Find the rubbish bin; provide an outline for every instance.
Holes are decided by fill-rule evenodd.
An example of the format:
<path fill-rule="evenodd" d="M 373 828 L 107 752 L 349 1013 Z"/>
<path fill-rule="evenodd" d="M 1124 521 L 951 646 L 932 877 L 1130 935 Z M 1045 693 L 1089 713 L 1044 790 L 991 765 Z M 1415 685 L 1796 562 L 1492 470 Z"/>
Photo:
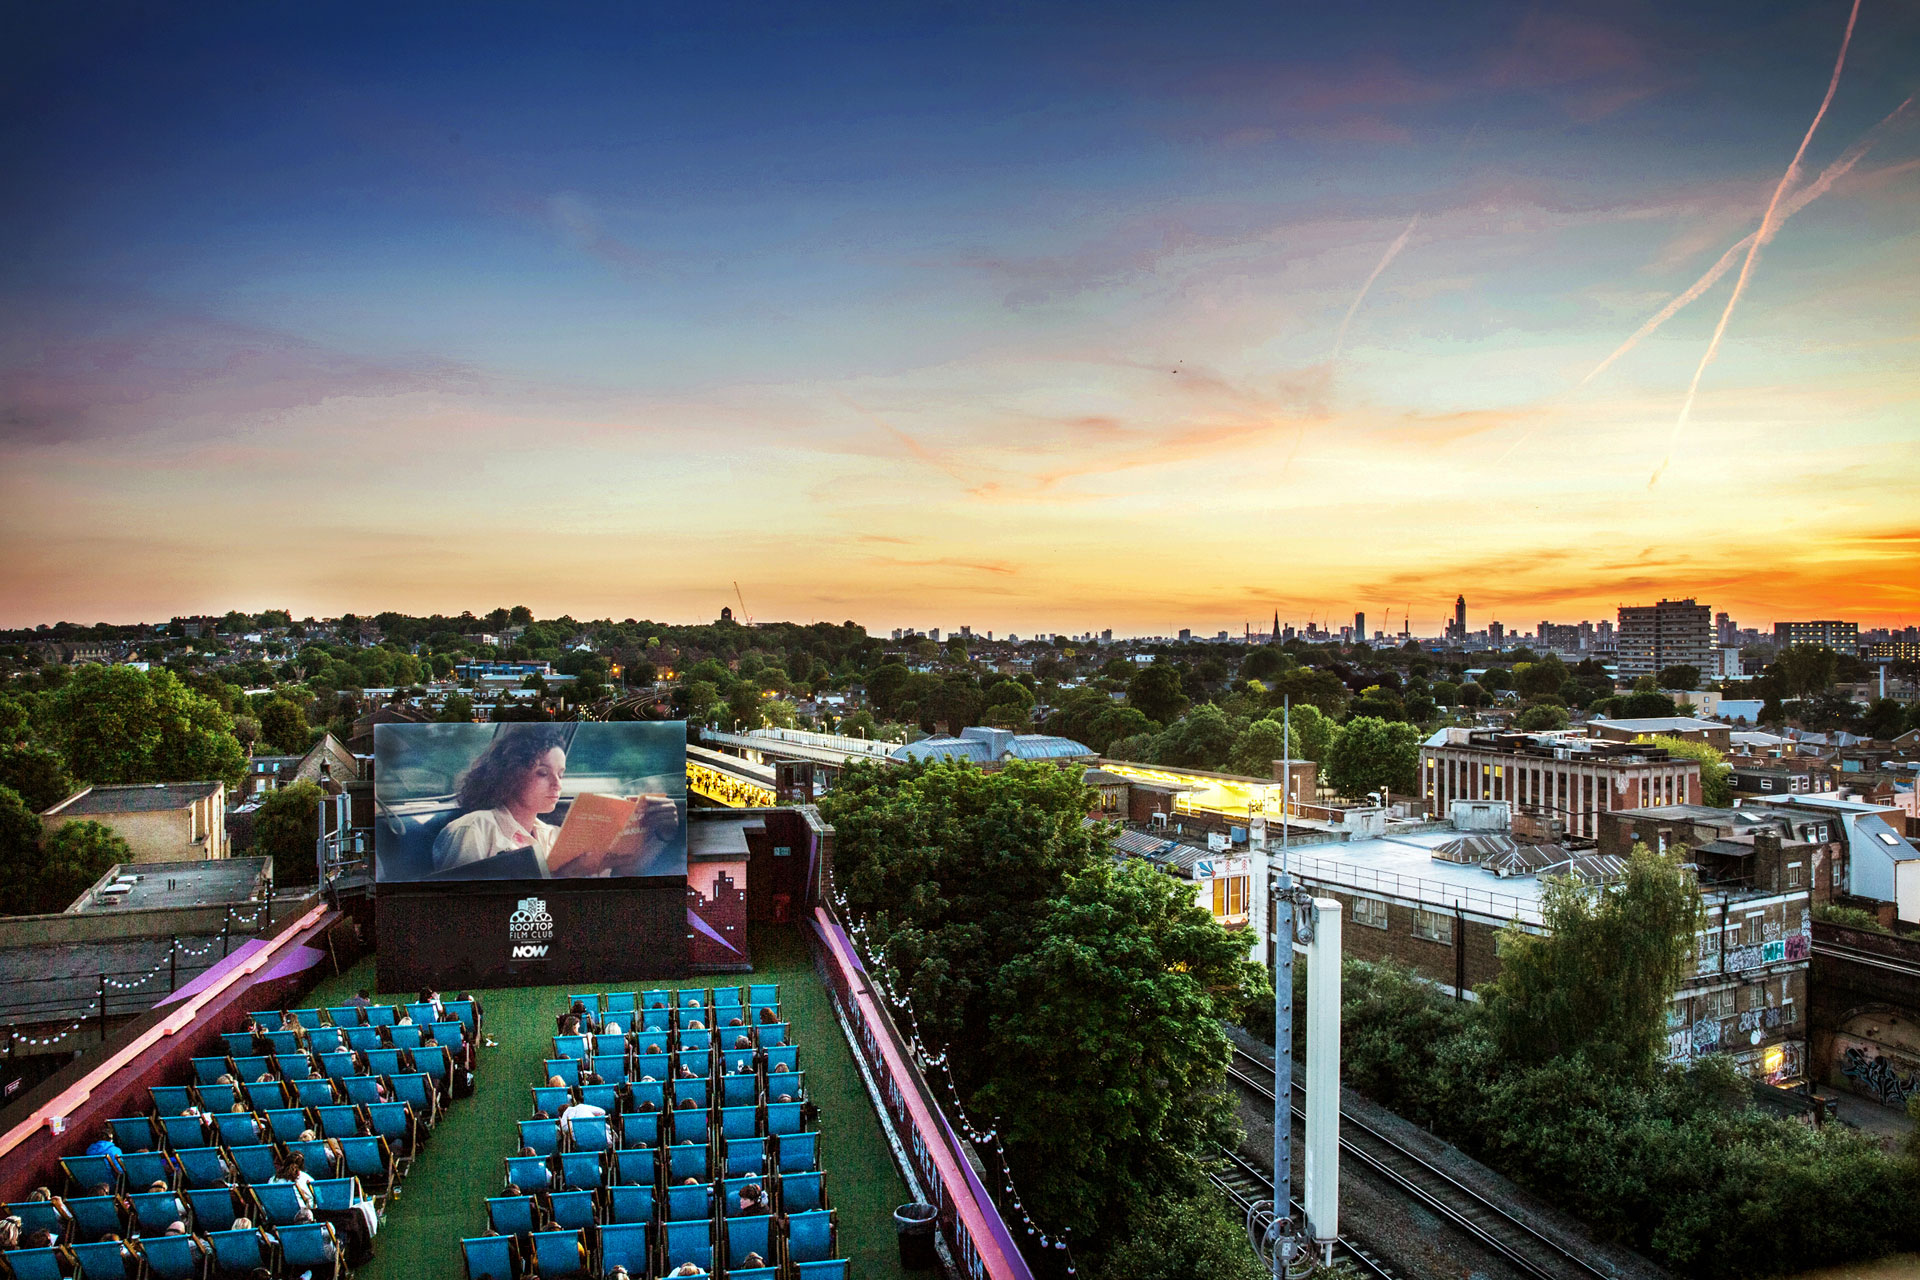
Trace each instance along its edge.
<path fill-rule="evenodd" d="M 898 1206 L 894 1214 L 898 1240 L 900 1264 L 906 1269 L 929 1270 L 938 1266 L 935 1242 L 937 1211 L 933 1205 L 917 1202 Z"/>

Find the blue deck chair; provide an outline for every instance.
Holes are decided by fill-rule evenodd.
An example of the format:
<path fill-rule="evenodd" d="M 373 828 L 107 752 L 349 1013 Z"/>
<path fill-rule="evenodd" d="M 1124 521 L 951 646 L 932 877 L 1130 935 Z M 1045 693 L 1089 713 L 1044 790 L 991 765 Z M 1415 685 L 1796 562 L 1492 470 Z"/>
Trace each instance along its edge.
<path fill-rule="evenodd" d="M 296 1222 L 304 1205 L 297 1186 L 291 1182 L 268 1182 L 252 1185 L 250 1192 L 260 1212 L 256 1220 L 276 1227 Z"/>
<path fill-rule="evenodd" d="M 623 1149 L 615 1152 L 614 1169 L 614 1182 L 618 1185 L 638 1185 L 653 1186 L 656 1180 L 657 1159 L 655 1150 L 649 1149 Z"/>
<path fill-rule="evenodd" d="M 348 1102 L 357 1105 L 370 1105 L 379 1101 L 379 1077 L 368 1075 L 350 1075 L 339 1080 Z"/>
<path fill-rule="evenodd" d="M 713 1267 L 712 1231 L 710 1221 L 669 1222 L 663 1224 L 663 1242 L 667 1271 L 687 1262 L 692 1262 L 703 1270 L 711 1272 Z"/>
<path fill-rule="evenodd" d="M 651 1149 L 659 1144 L 659 1112 L 653 1112 L 627 1113 L 620 1117 L 620 1133 L 621 1147 L 627 1149 L 644 1148 Z"/>
<path fill-rule="evenodd" d="M 599 1107 L 611 1116 L 621 1110 L 620 1085 L 603 1083 L 598 1085 L 583 1085 L 580 1092 L 581 1100 L 588 1105 Z"/>
<path fill-rule="evenodd" d="M 636 992 L 607 992 L 603 997 L 603 1008 L 606 1016 L 620 1019 L 624 1026 L 628 1024 L 637 1006 Z"/>
<path fill-rule="evenodd" d="M 180 1149 L 173 1153 L 181 1171 L 184 1183 L 189 1188 L 223 1187 L 234 1175 L 228 1161 L 220 1148 L 214 1147 Z"/>
<path fill-rule="evenodd" d="M 766 1108 L 766 1132 L 773 1135 L 799 1134 L 803 1128 L 801 1111 L 805 1103 L 796 1101 L 788 1103 L 769 1102 Z"/>
<path fill-rule="evenodd" d="M 617 1266 L 625 1267 L 630 1276 L 648 1276 L 647 1265 L 649 1254 L 649 1225 L 643 1221 L 615 1221 L 602 1226 L 600 1230 L 601 1265 L 605 1274 Z"/>
<path fill-rule="evenodd" d="M 213 1251 L 216 1270 L 246 1275 L 262 1267 L 273 1272 L 273 1262 L 268 1248 L 258 1229 L 242 1228 L 209 1233 L 206 1237 Z"/>
<path fill-rule="evenodd" d="M 325 1027 L 309 1032 L 307 1049 L 311 1055 L 316 1057 L 342 1049 L 345 1044 L 344 1034 L 339 1028 Z"/>
<path fill-rule="evenodd" d="M 451 1082 L 452 1060 L 447 1050 L 439 1046 L 429 1045 L 413 1052 L 413 1058 L 420 1074 L 425 1074 L 442 1094 L 447 1093 Z"/>
<path fill-rule="evenodd" d="M 692 1079 L 709 1079 L 712 1073 L 712 1056 L 710 1047 L 677 1051 L 673 1056 L 675 1080 L 690 1078 L 679 1076 L 679 1070 L 684 1068 L 693 1072 Z"/>
<path fill-rule="evenodd" d="M 251 1081 L 244 1086 L 247 1102 L 253 1110 L 261 1113 L 284 1108 L 287 1103 L 286 1093 L 281 1082 L 277 1079 L 266 1081 Z"/>
<path fill-rule="evenodd" d="M 363 1011 L 365 1024 L 376 1027 L 383 1026 L 390 1027 L 396 1024 L 397 1018 L 394 1007 L 389 1005 L 371 1005 Z"/>
<path fill-rule="evenodd" d="M 518 1188 L 523 1194 L 546 1193 L 555 1186 L 549 1161 L 537 1156 L 529 1157 L 514 1156 L 506 1158 L 505 1183 Z"/>
<path fill-rule="evenodd" d="M 491 1235 L 483 1237 L 462 1239 L 462 1248 L 467 1280 L 481 1280 L 490 1276 L 492 1280 L 510 1280 L 520 1274 L 519 1253 L 512 1236 Z"/>
<path fill-rule="evenodd" d="M 728 1270 L 743 1266 L 747 1253 L 758 1253 L 763 1260 L 773 1256 L 773 1245 L 770 1231 L 772 1219 L 767 1215 L 732 1216 L 725 1220 Z"/>
<path fill-rule="evenodd" d="M 544 1067 L 545 1074 L 549 1080 L 555 1077 L 560 1078 L 567 1086 L 577 1088 L 580 1083 L 577 1059 L 563 1058 L 545 1060 Z"/>
<path fill-rule="evenodd" d="M 818 1132 L 782 1135 L 774 1139 L 778 1150 L 779 1168 L 782 1173 L 814 1171 L 818 1166 Z"/>
<path fill-rule="evenodd" d="M 674 1002 L 673 994 L 670 990 L 662 988 L 643 990 L 641 998 L 643 1006 L 648 1009 L 659 1008 L 671 1008 Z"/>
<path fill-rule="evenodd" d="M 297 1139 L 303 1131 L 313 1127 L 312 1117 L 305 1109 L 285 1107 L 264 1112 L 264 1118 L 267 1122 L 275 1140 L 283 1143 Z"/>
<path fill-rule="evenodd" d="M 664 1036 L 670 1033 L 673 1022 L 673 1011 L 669 1008 L 659 1008 L 647 1007 L 638 1011 L 639 1026 L 633 1029 L 640 1035 L 655 1035 Z"/>
<path fill-rule="evenodd" d="M 608 1223 L 647 1225 L 653 1220 L 655 1209 L 654 1189 L 651 1184 L 635 1185 L 616 1185 L 608 1190 Z M 613 1260 L 606 1258 L 605 1263 L 610 1269 Z"/>
<path fill-rule="evenodd" d="M 316 1280 L 335 1280 L 345 1272 L 344 1251 L 332 1225 L 324 1221 L 282 1226 L 277 1233 L 281 1258 L 281 1274 L 287 1276 L 311 1275 Z"/>
<path fill-rule="evenodd" d="M 703 988 L 679 989 L 676 993 L 675 1006 L 683 1012 L 690 1010 L 703 1012 L 708 1006 L 707 989 Z"/>
<path fill-rule="evenodd" d="M 614 1145 L 610 1119 L 606 1117 L 582 1117 L 570 1122 L 569 1141 L 574 1150 L 581 1151 L 599 1152 L 613 1149 Z"/>
<path fill-rule="evenodd" d="M 656 1081 L 663 1081 L 670 1076 L 672 1069 L 672 1060 L 668 1052 L 642 1053 L 635 1056 L 633 1067 L 634 1079 L 650 1076 Z"/>
<path fill-rule="evenodd" d="M 629 1048 L 626 1034 L 614 1034 L 600 1033 L 591 1037 L 591 1054 L 596 1058 L 607 1056 L 624 1056 Z"/>
<path fill-rule="evenodd" d="M 84 1280 L 136 1280 L 141 1271 L 139 1259 L 124 1242 L 114 1241 L 74 1245 L 72 1251 Z"/>
<path fill-rule="evenodd" d="M 192 1063 L 196 1083 L 207 1084 L 215 1083 L 221 1075 L 231 1073 L 231 1065 L 225 1057 L 194 1057 Z"/>
<path fill-rule="evenodd" d="M 729 1139 L 759 1136 L 759 1109 L 753 1106 L 733 1106 L 720 1109 L 720 1130 L 723 1138 Z"/>
<path fill-rule="evenodd" d="M 689 1176 L 705 1182 L 711 1175 L 709 1164 L 710 1149 L 706 1143 L 690 1143 L 668 1147 L 669 1178 L 672 1183 L 681 1183 Z"/>
<path fill-rule="evenodd" d="M 327 1012 L 334 1027 L 342 1029 L 364 1025 L 359 1007 L 349 1005 L 328 1007 Z"/>
<path fill-rule="evenodd" d="M 111 1118 L 108 1123 L 114 1142 L 124 1152 L 137 1152 L 154 1150 L 157 1144 L 154 1127 L 150 1118 L 146 1116 Z"/>
<path fill-rule="evenodd" d="M 316 1060 L 305 1052 L 275 1055 L 274 1061 L 278 1074 L 282 1080 L 289 1083 L 306 1078 L 313 1073 L 317 1066 Z"/>
<path fill-rule="evenodd" d="M 800 1071 L 775 1072 L 765 1076 L 766 1096 L 769 1100 L 776 1100 L 783 1094 L 789 1095 L 795 1101 L 806 1098 L 805 1073 Z"/>
<path fill-rule="evenodd" d="M 339 1143 L 347 1173 L 359 1178 L 363 1186 L 378 1194 L 386 1191 L 391 1185 L 393 1169 L 392 1156 L 383 1139 L 378 1134 L 340 1139 Z"/>
<path fill-rule="evenodd" d="M 567 997 L 566 1012 L 571 1013 L 576 1004 L 582 1006 L 587 1014 L 597 1018 L 601 1010 L 601 996 L 597 993 L 586 993 L 582 994 L 572 994 Z"/>
<path fill-rule="evenodd" d="M 551 1117 L 555 1116 L 573 1101 L 571 1089 L 542 1085 L 532 1087 L 532 1110 L 544 1113 Z"/>
<path fill-rule="evenodd" d="M 364 1108 L 372 1132 L 383 1138 L 396 1159 L 411 1157 L 417 1146 L 418 1132 L 414 1115 L 409 1105 L 399 1100 L 372 1104 Z"/>
<path fill-rule="evenodd" d="M 172 1221 L 188 1219 L 188 1203 L 174 1191 L 159 1192 L 144 1192 L 130 1195 L 128 1199 L 141 1234 L 163 1234 Z"/>
<path fill-rule="evenodd" d="M 831 1259 L 837 1251 L 837 1233 L 830 1211 L 822 1210 L 788 1215 L 788 1240 L 787 1247 L 789 1259 L 796 1263 Z"/>
<path fill-rule="evenodd" d="M 627 1058 L 622 1054 L 618 1055 L 595 1056 L 592 1060 L 593 1068 L 604 1083 L 618 1084 L 628 1080 Z"/>
<path fill-rule="evenodd" d="M 388 1077 L 395 1098 L 408 1103 L 413 1110 L 417 1121 L 424 1126 L 431 1127 L 437 1120 L 439 1113 L 439 1100 L 442 1094 L 432 1086 L 427 1077 L 419 1072 Z"/>
<path fill-rule="evenodd" d="M 263 1143 L 229 1148 L 228 1155 L 240 1180 L 249 1184 L 271 1180 L 276 1174 L 276 1151 L 272 1145 Z"/>
<path fill-rule="evenodd" d="M 121 1168 L 111 1157 L 79 1155 L 63 1158 L 61 1162 L 72 1188 L 78 1190 L 84 1190 L 103 1184 L 117 1191 L 121 1185 Z"/>
<path fill-rule="evenodd" d="M 535 1232 L 531 1237 L 533 1264 L 542 1280 L 559 1280 L 563 1277 L 585 1277 L 590 1275 L 591 1258 L 585 1246 L 583 1235 L 578 1229 Z"/>
<path fill-rule="evenodd" d="M 538 1155 L 551 1156 L 560 1149 L 560 1133 L 558 1120 L 543 1120 L 524 1120 L 518 1122 L 521 1147 L 530 1148 Z"/>
<path fill-rule="evenodd" d="M 769 1075 L 799 1072 L 797 1056 L 797 1046 L 786 1044 L 777 1046 L 767 1046 L 763 1055 L 765 1070 Z M 783 1064 L 787 1069 L 787 1073 L 776 1072 L 775 1067 Z"/>
<path fill-rule="evenodd" d="M 695 1109 L 703 1111 L 709 1107 L 709 1082 L 705 1079 L 679 1079 L 674 1082 L 674 1099 L 676 1103 L 684 1099 L 692 1099 L 695 1104 Z"/>
<path fill-rule="evenodd" d="M 301 1054 L 304 1050 L 301 1036 L 290 1030 L 275 1030 L 267 1033 L 266 1038 L 276 1059 L 284 1056 Z M 242 1056 L 241 1052 L 234 1052 L 232 1056 L 238 1061 Z"/>
<path fill-rule="evenodd" d="M 429 1028 L 434 1042 L 453 1052 L 458 1052 L 464 1045 L 466 1038 L 463 1024 L 456 1019 L 446 1019 L 430 1024 Z"/>
<path fill-rule="evenodd" d="M 52 1200 L 10 1203 L 6 1207 L 6 1214 L 21 1218 L 23 1236 L 44 1228 L 64 1240 L 72 1234 L 70 1218 L 61 1206 Z"/>
<path fill-rule="evenodd" d="M 57 1245 L 48 1248 L 7 1250 L 3 1256 L 14 1280 L 60 1280 L 75 1269 L 74 1256 L 65 1246 Z"/>
<path fill-rule="evenodd" d="M 190 1085 L 157 1085 L 150 1088 L 151 1104 L 151 1113 L 161 1115 L 176 1114 L 196 1104 L 197 1093 Z M 213 1109 L 210 1104 L 207 1109 Z"/>
<path fill-rule="evenodd" d="M 728 1280 L 779 1280 L 780 1274 L 778 1267 L 767 1266 L 751 1268 L 729 1267 L 727 1273 Z"/>
<path fill-rule="evenodd" d="M 725 1179 L 722 1184 L 723 1217 L 754 1216 L 750 1214 L 743 1214 L 740 1208 L 740 1192 L 749 1185 L 759 1185 L 764 1193 L 759 1208 L 752 1212 L 759 1214 L 771 1214 L 773 1199 L 770 1186 L 761 1176 L 749 1174 Z M 761 1249 L 763 1256 L 772 1256 Z"/>
<path fill-rule="evenodd" d="M 340 1177 L 345 1172 L 324 1140 L 316 1139 L 309 1141 L 294 1141 L 284 1144 L 288 1155 L 296 1153 L 302 1155 L 305 1171 L 317 1179 Z"/>
<path fill-rule="evenodd" d="M 671 1185 L 667 1190 L 666 1215 L 667 1221 L 709 1220 L 713 1211 L 713 1186 L 709 1183 Z"/>
<path fill-rule="evenodd" d="M 713 1042 L 713 1033 L 709 1030 L 684 1030 L 679 1033 L 679 1042 L 683 1057 L 688 1054 L 707 1054 L 711 1049 Z M 701 1069 L 696 1065 L 695 1070 Z"/>
<path fill-rule="evenodd" d="M 587 1232 L 590 1239 L 598 1217 L 598 1192 L 594 1190 L 572 1190 L 552 1193 L 548 1199 L 549 1216 L 557 1229 Z"/>
<path fill-rule="evenodd" d="M 435 1021 L 437 1016 L 435 1008 L 432 1003 L 409 1002 L 404 1005 L 407 1016 L 411 1018 L 416 1025 L 424 1026 Z"/>
<path fill-rule="evenodd" d="M 295 1082 L 295 1106 L 318 1109 L 336 1106 L 339 1100 L 334 1082 L 330 1077 L 303 1079 Z"/>
<path fill-rule="evenodd" d="M 255 1080 L 263 1074 L 274 1074 L 275 1064 L 272 1057 L 260 1055 L 244 1056 L 235 1055 L 232 1059 L 235 1077 L 243 1081 Z"/>
<path fill-rule="evenodd" d="M 651 1082 L 637 1081 L 629 1085 L 634 1107 L 651 1102 L 656 1109 L 663 1109 L 667 1101 L 665 1094 L 666 1086 L 663 1080 L 657 1079 Z"/>
<path fill-rule="evenodd" d="M 756 1040 L 763 1049 L 788 1044 L 788 1024 L 783 1022 L 756 1024 Z"/>
<path fill-rule="evenodd" d="M 195 1090 L 203 1109 L 215 1114 L 229 1111 L 233 1105 L 244 1100 L 241 1091 L 236 1085 L 213 1083 L 196 1085 Z M 175 1114 L 184 1107 L 174 1109 Z"/>
<path fill-rule="evenodd" d="M 124 1236 L 127 1232 L 127 1226 L 121 1203 L 115 1196 L 68 1197 L 64 1203 L 73 1227 L 73 1238 L 92 1241 L 110 1233 Z"/>
<path fill-rule="evenodd" d="M 749 1072 L 745 1074 L 730 1074 L 722 1077 L 722 1108 L 751 1107 L 759 1100 L 759 1081 L 756 1074 Z"/>
<path fill-rule="evenodd" d="M 477 1039 L 477 1019 L 473 1002 L 469 1000 L 442 1001 L 446 1013 L 462 1023 L 468 1036 Z"/>
<path fill-rule="evenodd" d="M 665 1114 L 669 1117 L 666 1141 L 674 1145 L 688 1142 L 705 1143 L 710 1135 L 709 1112 L 698 1108 L 677 1108 Z"/>
<path fill-rule="evenodd" d="M 425 1042 L 425 1029 L 418 1025 L 396 1026 L 389 1030 L 389 1043 L 393 1049 L 418 1050 Z"/>
<path fill-rule="evenodd" d="M 405 1072 L 399 1050 L 394 1048 L 374 1048 L 363 1051 L 368 1063 L 368 1074 L 390 1076 Z"/>
<path fill-rule="evenodd" d="M 850 1260 L 843 1258 L 795 1263 L 793 1269 L 796 1280 L 847 1280 L 850 1273 Z M 742 1273 L 735 1273 L 735 1280 L 741 1280 Z"/>
<path fill-rule="evenodd" d="M 749 991 L 748 1002 L 753 1005 L 777 1005 L 779 998 L 778 994 L 779 988 L 777 983 L 757 983 L 749 985 Z"/>
<path fill-rule="evenodd" d="M 533 1197 L 529 1195 L 491 1197 L 487 1201 L 489 1230 L 497 1234 L 521 1237 L 529 1235 L 539 1224 Z"/>
<path fill-rule="evenodd" d="M 218 1187 L 191 1189 L 184 1192 L 192 1213 L 192 1227 L 198 1233 L 230 1229 L 235 1218 L 241 1214 L 244 1206 L 239 1203 L 231 1187 Z"/>
<path fill-rule="evenodd" d="M 324 1024 L 322 1008 L 317 1007 L 305 1007 L 292 1010 L 296 1019 L 303 1028 L 310 1031 L 321 1028 Z"/>
<path fill-rule="evenodd" d="M 718 986 L 712 989 L 712 1003 L 717 1015 L 726 1010 L 739 1010 L 743 1004 L 741 988 L 737 986 Z"/>
<path fill-rule="evenodd" d="M 220 1037 L 228 1055 L 237 1057 L 251 1054 L 253 1050 L 254 1036 L 250 1031 L 237 1031 L 235 1032 L 223 1032 Z"/>
<path fill-rule="evenodd" d="M 126 1186 L 145 1188 L 156 1182 L 164 1182 L 170 1187 L 178 1185 L 180 1180 L 178 1164 L 170 1153 L 162 1151 L 123 1154 L 120 1163 Z"/>
<path fill-rule="evenodd" d="M 330 1079 L 338 1081 L 353 1077 L 358 1070 L 352 1053 L 345 1050 L 337 1050 L 322 1055 L 319 1060 L 323 1074 Z"/>
<path fill-rule="evenodd" d="M 561 1190 L 597 1190 L 605 1180 L 605 1165 L 601 1152 L 566 1152 L 559 1156 L 560 1176 L 559 1183 Z"/>
<path fill-rule="evenodd" d="M 316 1209 L 331 1212 L 343 1212 L 362 1202 L 366 1199 L 357 1178 L 349 1176 L 342 1178 L 316 1179 L 312 1186 Z"/>
<path fill-rule="evenodd" d="M 140 1251 L 154 1280 L 199 1280 L 206 1268 L 207 1255 L 202 1241 L 192 1234 L 145 1238 L 140 1243 Z"/>
<path fill-rule="evenodd" d="M 729 1139 L 726 1144 L 726 1177 L 763 1174 L 766 1169 L 767 1147 L 768 1140 L 763 1137 Z"/>
<path fill-rule="evenodd" d="M 324 1137 L 342 1138 L 356 1136 L 362 1132 L 362 1115 L 359 1107 L 352 1105 L 330 1105 L 317 1108 L 312 1113 L 314 1119 L 318 1121 L 320 1134 Z"/>
<path fill-rule="evenodd" d="M 353 1026 L 345 1029 L 346 1042 L 349 1048 L 357 1052 L 364 1053 L 383 1047 L 385 1043 L 382 1037 L 380 1028 L 371 1026 Z"/>
<path fill-rule="evenodd" d="M 789 1215 L 827 1209 L 822 1173 L 817 1172 L 782 1174 L 779 1180 L 780 1206 L 783 1212 Z"/>

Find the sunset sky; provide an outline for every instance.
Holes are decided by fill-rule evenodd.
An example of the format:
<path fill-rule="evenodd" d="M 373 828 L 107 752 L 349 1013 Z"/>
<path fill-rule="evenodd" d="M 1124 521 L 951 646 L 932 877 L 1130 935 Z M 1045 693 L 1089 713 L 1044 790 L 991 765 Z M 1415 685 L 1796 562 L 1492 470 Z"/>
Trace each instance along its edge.
<path fill-rule="evenodd" d="M 8 6 L 0 39 L 0 627 L 286 607 L 297 614 L 531 606 L 540 614 L 710 620 L 740 586 L 755 617 L 1005 630 L 1165 632 L 1317 617 L 1436 632 L 1461 591 L 1475 627 L 1612 617 L 1616 605 L 1690 594 L 1747 625 L 1833 615 L 1876 626 L 1920 621 L 1920 102 L 1920 6 L 1863 0 L 1836 89 L 1791 184 L 1780 186 L 1834 74 L 1850 3 L 1533 5 L 583 6 Z M 1596 375 L 1596 369 L 1728 254 L 1720 278 Z M 1687 392 L 1741 275 L 1747 280 L 1684 426 Z M 1777 217 L 1750 265 L 1744 246 L 1773 202 Z"/>

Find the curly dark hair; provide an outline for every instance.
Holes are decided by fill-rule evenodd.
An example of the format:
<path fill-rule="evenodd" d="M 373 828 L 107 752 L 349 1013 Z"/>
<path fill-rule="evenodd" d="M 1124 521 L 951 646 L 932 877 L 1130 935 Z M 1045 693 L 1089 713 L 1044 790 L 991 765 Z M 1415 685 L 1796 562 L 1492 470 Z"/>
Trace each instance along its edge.
<path fill-rule="evenodd" d="M 551 749 L 565 750 L 567 743 L 564 729 L 544 725 L 512 724 L 499 727 L 487 748 L 466 770 L 459 783 L 457 798 L 460 809 L 465 812 L 498 807 L 514 794 L 537 760 Z"/>

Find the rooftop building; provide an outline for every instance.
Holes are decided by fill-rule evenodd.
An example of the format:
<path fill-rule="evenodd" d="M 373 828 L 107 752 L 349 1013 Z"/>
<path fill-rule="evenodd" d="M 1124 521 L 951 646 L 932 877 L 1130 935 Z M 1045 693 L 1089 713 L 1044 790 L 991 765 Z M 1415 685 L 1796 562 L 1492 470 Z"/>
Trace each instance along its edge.
<path fill-rule="evenodd" d="M 1044 761 L 1058 763 L 1092 763 L 1097 754 L 1085 745 L 1063 737 L 1040 734 L 1017 734 L 1007 730 L 983 727 L 968 727 L 955 736 L 935 736 L 897 747 L 890 755 L 897 760 L 963 760 L 984 767 L 997 767 L 1011 761 Z"/>
<path fill-rule="evenodd" d="M 211 906 L 245 906 L 265 899 L 272 883 L 271 859 L 250 857 L 167 863 L 116 864 L 66 909 L 69 914 L 87 914 Z"/>
<path fill-rule="evenodd" d="M 224 818 L 225 786 L 220 781 L 85 787 L 40 815 L 48 833 L 76 819 L 100 822 L 125 840 L 138 863 L 223 859 L 229 852 Z"/>
<path fill-rule="evenodd" d="M 1698 763 L 1670 757 L 1666 749 L 1645 744 L 1583 737 L 1569 732 L 1534 734 L 1450 727 L 1439 730 L 1422 745 L 1417 783 L 1429 814 L 1446 814 L 1454 800 L 1506 800 L 1516 811 L 1549 824 L 1558 823 L 1569 837 L 1590 840 L 1598 837 L 1601 814 L 1610 809 L 1658 804 L 1699 803 L 1702 794 Z"/>

